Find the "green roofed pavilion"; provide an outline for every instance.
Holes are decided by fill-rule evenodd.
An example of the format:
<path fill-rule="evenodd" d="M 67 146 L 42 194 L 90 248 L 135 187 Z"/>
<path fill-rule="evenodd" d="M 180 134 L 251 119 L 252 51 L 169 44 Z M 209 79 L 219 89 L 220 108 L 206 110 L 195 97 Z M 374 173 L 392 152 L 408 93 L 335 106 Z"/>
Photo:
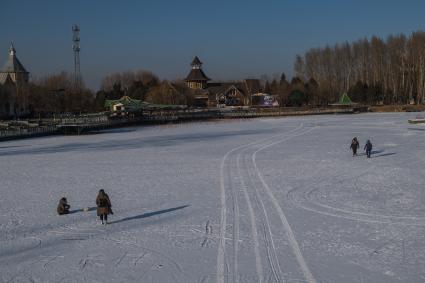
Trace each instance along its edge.
<path fill-rule="evenodd" d="M 338 104 L 347 105 L 349 105 L 354 104 L 350 98 L 347 93 L 344 92 L 341 96 L 339 100 Z"/>
<path fill-rule="evenodd" d="M 119 99 L 115 100 L 106 100 L 104 106 L 109 109 L 113 110 L 114 106 L 118 105 L 122 105 L 125 109 L 130 110 L 137 110 L 141 109 L 145 106 L 149 104 L 145 102 L 140 101 L 142 100 L 133 99 L 128 96 L 124 96 Z"/>
<path fill-rule="evenodd" d="M 115 100 L 105 100 L 104 107 L 112 111 L 128 111 L 151 110 L 178 110 L 185 109 L 188 107 L 185 105 L 175 105 L 157 104 L 153 104 L 139 100 L 130 98 L 129 96 L 124 96 L 119 99 Z"/>
<path fill-rule="evenodd" d="M 338 101 L 338 102 L 331 104 L 328 105 L 332 106 L 350 106 L 357 105 L 357 103 L 353 102 L 350 98 L 347 93 L 344 92 L 340 97 Z"/>

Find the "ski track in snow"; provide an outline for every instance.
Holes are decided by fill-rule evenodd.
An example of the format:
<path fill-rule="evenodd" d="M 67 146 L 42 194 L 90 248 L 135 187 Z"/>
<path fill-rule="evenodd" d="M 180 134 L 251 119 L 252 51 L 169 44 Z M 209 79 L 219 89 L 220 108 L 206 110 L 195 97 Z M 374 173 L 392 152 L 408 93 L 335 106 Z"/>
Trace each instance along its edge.
<path fill-rule="evenodd" d="M 316 281 L 313 276 L 302 254 L 301 250 L 297 241 L 294 233 L 285 215 L 282 208 L 279 204 L 279 202 L 274 195 L 272 191 L 264 179 L 263 176 L 258 168 L 256 161 L 256 155 L 263 150 L 298 136 L 304 135 L 313 130 L 317 127 L 313 127 L 300 133 L 295 134 L 289 137 L 273 143 L 264 146 L 259 149 L 252 154 L 252 162 L 259 178 L 272 202 L 281 220 L 289 241 L 295 255 L 302 271 L 307 281 L 311 283 L 315 283 Z"/>
<path fill-rule="evenodd" d="M 255 158 L 257 153 L 267 148 L 305 134 L 315 129 L 315 127 L 302 131 L 303 126 L 302 122 L 298 127 L 288 132 L 274 136 L 234 148 L 227 152 L 222 160 L 221 172 L 221 176 L 224 176 L 225 162 L 233 152 L 241 150 L 236 157 L 236 165 L 238 178 L 247 203 L 250 217 L 251 229 L 251 235 L 254 241 L 254 252 L 256 259 L 256 269 L 259 282 L 262 282 L 264 275 L 259 251 L 258 230 L 255 223 L 257 219 L 253 209 L 240 167 L 240 155 L 249 149 L 257 147 L 261 145 L 260 149 L 251 154 L 252 163 L 256 173 L 259 178 L 279 215 L 288 238 L 301 269 L 305 277 L 308 282 L 316 282 L 306 264 L 292 230 L 284 214 L 282 209 L 268 186 L 265 182 L 261 174 L 256 165 Z M 252 186 L 255 192 L 254 198 L 261 209 L 264 222 L 262 220 L 264 242 L 266 249 L 268 264 L 275 282 L 283 282 L 282 275 L 282 270 L 278 258 L 271 228 L 271 224 L 266 207 L 260 193 L 251 179 Z M 220 236 L 222 244 L 218 246 L 217 270 L 217 282 L 223 282 L 229 275 L 223 273 L 224 268 L 223 263 L 226 256 L 225 251 L 226 246 L 225 241 L 225 225 L 227 217 L 227 212 L 225 196 L 226 195 L 225 182 L 224 178 L 221 178 L 221 200 L 222 206 L 221 231 Z M 234 220 L 233 233 L 233 282 L 238 282 L 238 275 L 237 271 L 238 261 L 239 221 L 239 206 L 236 192 L 233 184 L 230 185 L 233 203 L 233 216 Z M 277 141 L 273 141 L 276 137 L 281 138 Z M 248 178 L 253 178 L 249 173 Z"/>
<path fill-rule="evenodd" d="M 266 138 L 262 139 L 246 144 L 240 145 L 232 149 L 225 153 L 221 160 L 220 167 L 220 205 L 221 209 L 219 231 L 219 240 L 217 258 L 217 283 L 224 283 L 228 276 L 228 275 L 225 271 L 225 267 L 226 255 L 225 256 L 226 243 L 227 214 L 226 193 L 225 178 L 225 174 L 224 172 L 226 161 L 230 155 L 240 149 L 254 145 L 260 142 L 266 141 L 274 137 L 282 135 L 283 134 L 279 134 L 274 136 L 270 138 Z M 300 126 L 295 129 L 288 132 L 288 134 L 296 130 L 303 126 Z M 236 255 L 233 259 L 237 258 L 237 254 L 237 250 L 233 250 Z M 237 273 L 235 276 L 238 277 Z M 236 263 L 234 266 L 238 265 Z M 239 216 L 235 217 L 238 218 Z M 234 200 L 237 201 L 237 199 Z"/>
<path fill-rule="evenodd" d="M 219 240 L 217 256 L 217 283 L 223 283 L 228 276 L 225 272 L 225 261 L 226 255 L 225 251 L 226 247 L 226 239 L 227 217 L 226 193 L 224 168 L 225 168 L 226 161 L 230 155 L 240 149 L 246 148 L 274 138 L 283 135 L 279 134 L 274 136 L 266 138 L 246 144 L 240 145 L 230 150 L 225 154 L 221 160 L 220 167 L 220 202 L 221 208 L 219 234 Z M 285 134 L 289 134 L 297 130 L 302 127 L 302 123 L 301 125 Z M 234 259 L 237 258 L 237 249 L 234 249 Z M 234 278 L 238 278 L 236 273 Z M 237 201 L 236 197 L 233 201 Z M 239 214 L 238 216 L 234 218 L 239 218 Z M 233 265 L 236 266 L 237 262 Z"/>
<path fill-rule="evenodd" d="M 256 266 L 256 270 L 259 283 L 263 283 L 264 276 L 261 256 L 260 253 L 260 246 L 258 238 L 258 229 L 256 223 L 257 218 L 256 218 L 254 210 L 252 206 L 251 199 L 248 193 L 247 187 L 243 177 L 242 178 L 242 173 L 240 165 L 240 159 L 241 153 L 238 153 L 236 161 L 237 166 L 237 170 L 242 189 L 244 194 L 245 200 L 247 202 L 248 210 L 250 217 L 251 231 L 251 235 L 254 242 L 254 250 Z"/>
<path fill-rule="evenodd" d="M 239 236 L 240 229 L 239 225 L 240 221 L 240 212 L 239 208 L 237 192 L 235 188 L 235 185 L 230 182 L 229 182 L 231 189 L 232 196 L 233 210 L 233 233 L 232 237 L 233 243 L 232 241 L 233 247 L 233 282 L 237 283 L 239 279 L 238 268 L 238 260 L 239 244 L 240 234 Z M 230 173 L 229 170 L 226 172 Z M 228 177 L 231 179 L 231 176 Z"/>
<path fill-rule="evenodd" d="M 250 175 L 250 180 L 253 185 L 255 193 L 255 198 L 257 205 L 261 208 L 263 217 L 262 225 L 263 231 L 264 241 L 266 248 L 267 256 L 267 260 L 271 270 L 272 275 L 276 282 L 281 282 L 281 276 L 282 272 L 276 252 L 276 249 L 271 229 L 271 225 L 268 214 L 263 201 Z"/>

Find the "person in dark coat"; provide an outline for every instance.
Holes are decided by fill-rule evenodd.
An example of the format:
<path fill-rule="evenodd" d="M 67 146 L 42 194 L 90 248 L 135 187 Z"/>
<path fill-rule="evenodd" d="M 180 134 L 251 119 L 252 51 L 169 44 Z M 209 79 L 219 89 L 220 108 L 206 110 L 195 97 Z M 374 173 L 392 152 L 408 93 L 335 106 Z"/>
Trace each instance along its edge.
<path fill-rule="evenodd" d="M 367 139 L 367 141 L 364 147 L 364 150 L 366 150 L 367 158 L 370 158 L 371 153 L 372 149 L 372 144 L 369 139 L 368 141 Z"/>
<path fill-rule="evenodd" d="M 70 205 L 68 205 L 67 200 L 65 197 L 62 197 L 59 202 L 59 203 L 57 207 L 57 213 L 60 215 L 68 214 L 69 213 Z"/>
<path fill-rule="evenodd" d="M 96 199 L 97 210 L 97 214 L 100 218 L 102 224 L 107 224 L 107 215 L 109 214 L 113 214 L 111 207 L 112 206 L 109 197 L 102 188 L 98 194 L 98 195 Z"/>
<path fill-rule="evenodd" d="M 356 156 L 357 156 L 357 150 L 359 147 L 359 143 L 357 139 L 357 137 L 354 137 L 351 143 L 350 148 L 351 148 L 353 153 L 353 157 Z"/>

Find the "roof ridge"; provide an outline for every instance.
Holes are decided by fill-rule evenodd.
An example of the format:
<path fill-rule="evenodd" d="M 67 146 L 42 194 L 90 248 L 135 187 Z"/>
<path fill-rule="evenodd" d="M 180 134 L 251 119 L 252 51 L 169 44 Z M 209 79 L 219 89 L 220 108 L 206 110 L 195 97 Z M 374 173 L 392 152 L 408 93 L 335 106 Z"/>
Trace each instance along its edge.
<path fill-rule="evenodd" d="M 0 70 L 0 72 L 5 73 L 28 73 L 28 72 L 22 64 L 17 57 L 15 52 L 10 52 L 9 55 L 8 59 L 2 70 Z"/>

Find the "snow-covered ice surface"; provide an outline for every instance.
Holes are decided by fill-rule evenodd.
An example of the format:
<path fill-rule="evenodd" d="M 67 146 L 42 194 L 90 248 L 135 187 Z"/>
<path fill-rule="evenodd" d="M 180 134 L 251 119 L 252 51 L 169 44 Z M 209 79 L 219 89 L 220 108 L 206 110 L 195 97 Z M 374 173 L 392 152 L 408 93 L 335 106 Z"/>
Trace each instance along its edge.
<path fill-rule="evenodd" d="M 406 123 L 415 113 L 316 116 L 270 119 L 234 120 L 119 129 L 93 135 L 39 138 L 0 143 L 0 282 L 282 282 L 425 282 L 425 126 Z M 104 189 L 110 196 L 115 214 L 110 216 L 110 225 L 101 226 L 94 210 L 83 212 L 82 208 L 93 207 L 98 189 Z M 362 148 L 369 137 L 374 145 L 372 158 L 368 160 L 361 149 L 359 156 L 353 158 L 348 147 L 353 136 L 359 137 Z M 56 206 L 61 196 L 66 196 L 74 213 L 64 216 L 56 215 Z"/>

